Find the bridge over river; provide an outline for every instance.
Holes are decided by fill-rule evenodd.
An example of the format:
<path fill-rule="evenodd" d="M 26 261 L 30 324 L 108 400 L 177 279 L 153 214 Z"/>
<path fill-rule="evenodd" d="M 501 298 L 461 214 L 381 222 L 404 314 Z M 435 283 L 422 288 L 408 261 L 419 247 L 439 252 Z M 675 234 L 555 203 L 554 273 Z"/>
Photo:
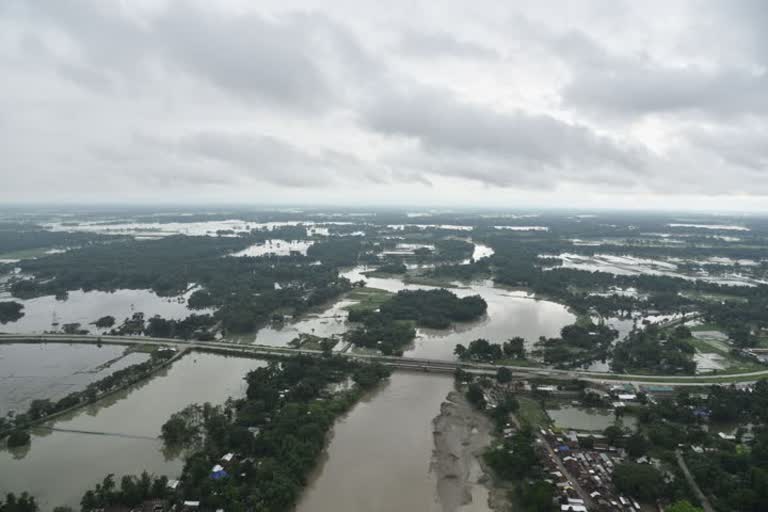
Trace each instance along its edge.
<path fill-rule="evenodd" d="M 739 373 L 714 373 L 690 376 L 622 374 L 575 369 L 569 370 L 539 367 L 508 365 L 390 356 L 349 352 L 333 352 L 340 356 L 363 361 L 375 361 L 399 370 L 413 370 L 440 373 L 452 373 L 459 369 L 472 373 L 494 375 L 500 367 L 507 367 L 516 377 L 568 380 L 578 379 L 587 381 L 662 385 L 671 386 L 703 386 L 715 384 L 748 383 L 763 378 L 768 378 L 768 369 Z M 323 351 L 316 350 L 236 343 L 225 341 L 190 341 L 175 339 L 132 336 L 46 334 L 42 335 L 0 334 L 0 343 L 75 343 L 133 345 L 153 345 L 192 350 L 223 352 L 229 354 L 250 357 L 288 356 L 298 354 L 321 356 Z"/>

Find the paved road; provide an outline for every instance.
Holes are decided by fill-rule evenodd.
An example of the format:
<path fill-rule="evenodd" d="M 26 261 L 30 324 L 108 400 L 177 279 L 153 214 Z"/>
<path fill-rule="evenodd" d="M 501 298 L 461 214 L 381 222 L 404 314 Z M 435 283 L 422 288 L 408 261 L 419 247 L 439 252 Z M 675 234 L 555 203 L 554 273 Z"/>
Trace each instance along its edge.
<path fill-rule="evenodd" d="M 95 343 L 132 345 L 157 345 L 204 350 L 222 350 L 256 356 L 303 354 L 312 355 L 321 355 L 322 351 L 258 345 L 248 345 L 225 341 L 207 342 L 133 336 L 108 336 L 52 334 L 34 335 L 0 334 L 0 342 L 40 342 Z M 673 386 L 697 386 L 720 384 L 719 378 L 728 378 L 732 381 L 749 382 L 768 376 L 768 369 L 737 374 L 685 376 L 654 376 L 578 370 L 566 370 L 509 365 L 503 365 L 515 374 L 530 377 L 541 377 L 565 380 L 578 379 L 596 382 L 607 381 L 618 383 L 651 384 Z M 341 356 L 361 360 L 376 361 L 395 368 L 408 369 L 418 369 L 439 372 L 452 372 L 459 368 L 470 372 L 486 374 L 495 374 L 500 365 L 466 362 L 364 354 L 348 352 L 334 352 Z"/>

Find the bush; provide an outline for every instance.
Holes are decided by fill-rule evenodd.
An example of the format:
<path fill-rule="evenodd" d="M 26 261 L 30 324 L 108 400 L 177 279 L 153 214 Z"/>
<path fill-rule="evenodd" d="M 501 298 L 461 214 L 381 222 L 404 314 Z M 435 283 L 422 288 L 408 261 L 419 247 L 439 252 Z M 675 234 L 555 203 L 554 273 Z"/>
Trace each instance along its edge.
<path fill-rule="evenodd" d="M 7 444 L 9 448 L 25 446 L 31 443 L 31 436 L 27 431 L 23 430 L 14 430 L 8 437 Z"/>

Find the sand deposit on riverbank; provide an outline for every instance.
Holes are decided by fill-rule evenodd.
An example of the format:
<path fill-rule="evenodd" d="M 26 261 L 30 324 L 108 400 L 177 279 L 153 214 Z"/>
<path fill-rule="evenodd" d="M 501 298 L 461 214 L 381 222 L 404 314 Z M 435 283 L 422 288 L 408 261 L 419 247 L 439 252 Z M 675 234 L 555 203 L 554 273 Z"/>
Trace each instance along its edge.
<path fill-rule="evenodd" d="M 499 510 L 503 500 L 501 494 L 495 491 L 482 466 L 482 454 L 491 441 L 492 424 L 489 418 L 473 409 L 461 393 L 452 391 L 441 406 L 441 413 L 433 420 L 435 444 L 431 468 L 437 479 L 437 496 L 443 512 L 459 512 Z"/>

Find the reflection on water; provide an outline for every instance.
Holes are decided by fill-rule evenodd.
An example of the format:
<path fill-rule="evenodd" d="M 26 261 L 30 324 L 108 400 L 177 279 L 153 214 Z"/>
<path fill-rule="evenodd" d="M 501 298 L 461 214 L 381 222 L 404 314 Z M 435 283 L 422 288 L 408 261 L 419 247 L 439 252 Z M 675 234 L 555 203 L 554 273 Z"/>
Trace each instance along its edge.
<path fill-rule="evenodd" d="M 436 502 L 436 478 L 429 472 L 433 444 L 432 419 L 440 413 L 440 405 L 452 388 L 454 380 L 449 376 L 408 373 L 394 373 L 387 384 L 354 407 L 348 415 L 338 421 L 334 428 L 333 437 L 327 450 L 327 457 L 304 493 L 297 507 L 297 512 L 333 512 L 434 511 L 441 510 Z"/>
<path fill-rule="evenodd" d="M 122 475 L 139 473 L 145 469 L 151 473 L 178 476 L 183 465 L 177 454 L 164 454 L 161 441 L 155 438 L 160 434 L 160 428 L 170 415 L 191 403 L 200 402 L 222 403 L 228 396 L 243 396 L 245 389 L 244 376 L 247 371 L 265 365 L 263 361 L 210 354 L 194 353 L 186 356 L 152 379 L 53 422 L 54 428 L 136 436 L 97 435 L 36 429 L 33 433 L 32 443 L 25 454 L 0 450 L 0 493 L 28 491 L 35 495 L 44 511 L 59 505 L 78 507 L 81 495 L 111 472 L 119 479 Z"/>

